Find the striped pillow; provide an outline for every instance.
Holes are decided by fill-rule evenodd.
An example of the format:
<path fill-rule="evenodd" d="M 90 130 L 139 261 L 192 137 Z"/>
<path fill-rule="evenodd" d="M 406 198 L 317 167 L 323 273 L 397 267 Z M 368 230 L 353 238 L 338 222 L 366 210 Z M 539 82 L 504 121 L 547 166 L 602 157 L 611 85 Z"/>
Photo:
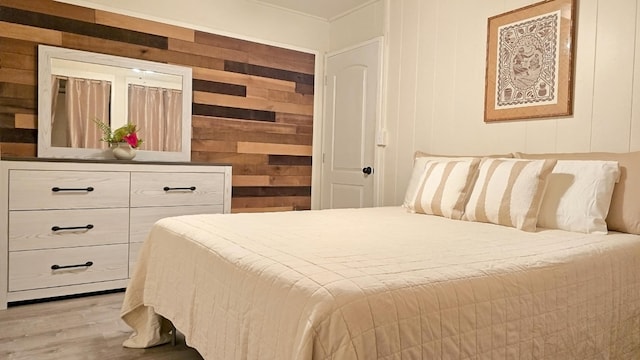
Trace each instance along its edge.
<path fill-rule="evenodd" d="M 546 178 L 552 171 L 557 161 L 556 159 L 538 160 L 498 159 L 484 158 L 479 166 L 478 177 L 465 210 L 464 219 L 470 221 L 485 222 L 514 227 L 526 231 L 535 231 L 538 214 L 546 186 Z"/>
<path fill-rule="evenodd" d="M 424 172 L 426 164 L 430 161 L 457 160 L 469 160 L 474 158 L 472 157 L 446 156 L 447 155 L 432 155 L 420 151 L 416 151 L 414 157 L 414 163 L 411 175 L 405 193 L 405 195 L 402 206 L 410 210 L 413 210 L 413 203 L 422 181 L 422 176 Z"/>
<path fill-rule="evenodd" d="M 419 213 L 436 215 L 454 219 L 461 219 L 468 196 L 473 185 L 480 159 L 478 158 L 465 159 L 435 160 L 426 162 L 420 180 L 418 188 L 410 204 L 410 210 Z"/>

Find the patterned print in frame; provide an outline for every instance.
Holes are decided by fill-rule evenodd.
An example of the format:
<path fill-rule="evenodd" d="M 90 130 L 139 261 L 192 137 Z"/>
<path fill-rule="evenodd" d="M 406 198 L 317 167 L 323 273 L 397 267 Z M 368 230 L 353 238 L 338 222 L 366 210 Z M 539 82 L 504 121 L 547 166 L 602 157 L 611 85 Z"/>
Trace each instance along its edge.
<path fill-rule="evenodd" d="M 572 77 L 574 56 L 573 45 L 575 22 L 575 11 L 574 0 L 553 0 L 538 3 L 489 18 L 488 25 L 487 60 L 485 98 L 485 122 L 550 117 L 571 115 L 573 86 Z"/>
<path fill-rule="evenodd" d="M 558 101 L 556 96 L 557 86 L 557 69 L 559 49 L 558 50 L 560 11 L 521 22 L 499 27 L 499 57 L 497 75 L 497 80 L 496 108 L 515 107 L 534 103 L 539 104 L 554 104 Z"/>

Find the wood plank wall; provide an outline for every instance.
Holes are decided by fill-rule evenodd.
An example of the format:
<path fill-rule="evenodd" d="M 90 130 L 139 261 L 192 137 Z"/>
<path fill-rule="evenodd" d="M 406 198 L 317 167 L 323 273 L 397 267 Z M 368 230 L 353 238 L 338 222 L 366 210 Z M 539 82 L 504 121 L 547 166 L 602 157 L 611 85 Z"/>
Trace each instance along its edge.
<path fill-rule="evenodd" d="M 37 44 L 43 44 L 187 66 L 193 68 L 192 162 L 233 164 L 232 212 L 253 212 L 310 209 L 311 168 L 315 56 L 311 54 L 97 10 L 46 0 L 0 0 L 0 151 L 5 155 L 35 158 L 37 142 Z"/>
<path fill-rule="evenodd" d="M 37 127 L 37 45 L 43 44 L 187 66 L 193 68 L 192 162 L 233 164 L 233 192 L 231 208 L 233 212 L 250 212 L 310 209 L 311 205 L 311 155 L 313 116 L 314 55 L 301 52 L 136 18 L 47 0 L 0 0 L 0 151 L 5 155 L 36 157 Z"/>

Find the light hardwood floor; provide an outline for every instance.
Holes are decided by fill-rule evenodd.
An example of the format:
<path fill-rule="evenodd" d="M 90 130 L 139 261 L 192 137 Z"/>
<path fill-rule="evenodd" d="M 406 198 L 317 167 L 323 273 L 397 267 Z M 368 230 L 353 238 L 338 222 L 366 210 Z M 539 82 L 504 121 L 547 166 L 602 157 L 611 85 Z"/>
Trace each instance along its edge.
<path fill-rule="evenodd" d="M 148 349 L 124 349 L 121 344 L 130 335 L 131 330 L 119 317 L 124 292 L 115 293 L 10 307 L 6 310 L 0 310 L 0 359 L 41 360 L 70 360 L 143 359 L 166 360 L 170 359 L 189 360 L 201 360 L 202 358 L 195 350 L 186 346 L 183 337 L 179 333 L 177 346 L 164 345 Z"/>

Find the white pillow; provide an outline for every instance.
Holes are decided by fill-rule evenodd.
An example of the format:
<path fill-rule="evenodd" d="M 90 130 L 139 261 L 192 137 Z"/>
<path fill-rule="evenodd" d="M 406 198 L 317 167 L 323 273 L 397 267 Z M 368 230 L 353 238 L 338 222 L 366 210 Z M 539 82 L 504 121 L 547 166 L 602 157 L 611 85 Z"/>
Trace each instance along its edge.
<path fill-rule="evenodd" d="M 547 178 L 556 163 L 556 159 L 540 160 L 529 160 L 484 158 L 480 165 L 477 178 L 469 200 L 466 206 L 464 216 L 465 220 L 491 223 L 513 227 L 526 231 L 535 231 L 537 219 L 545 188 Z"/>
<path fill-rule="evenodd" d="M 410 203 L 409 210 L 419 213 L 436 215 L 454 219 L 461 219 L 466 202 L 476 176 L 480 159 L 460 159 L 444 160 L 440 159 L 426 162 L 425 166 L 420 178 L 420 183 L 414 197 Z"/>
<path fill-rule="evenodd" d="M 546 228 L 560 229 L 577 232 L 607 234 L 606 218 L 608 214 L 614 188 L 619 179 L 620 173 L 618 162 L 614 161 L 563 160 L 558 161 L 548 179 L 547 189 L 544 196 L 538 217 L 538 226 Z"/>

